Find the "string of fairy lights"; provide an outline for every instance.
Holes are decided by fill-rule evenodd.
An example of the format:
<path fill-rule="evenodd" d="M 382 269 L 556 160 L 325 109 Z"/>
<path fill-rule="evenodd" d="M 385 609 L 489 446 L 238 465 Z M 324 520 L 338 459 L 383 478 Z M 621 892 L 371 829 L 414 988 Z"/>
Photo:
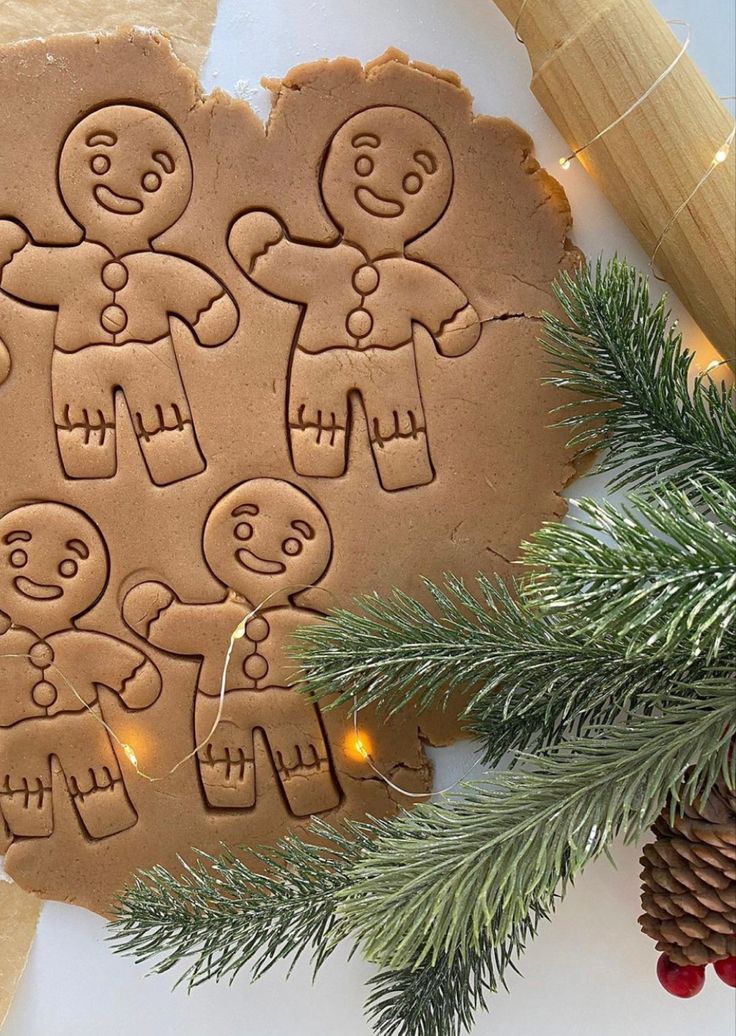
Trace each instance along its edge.
<path fill-rule="evenodd" d="M 236 642 L 245 636 L 245 628 L 251 620 L 258 616 L 274 597 L 286 591 L 293 593 L 314 589 L 331 595 L 329 588 L 308 584 L 295 584 L 280 588 L 243 616 L 230 634 L 221 672 L 217 711 L 211 727 L 205 737 L 166 771 L 158 775 L 152 775 L 142 768 L 136 750 L 130 742 L 123 739 L 95 706 L 90 704 L 64 672 L 53 662 L 45 670 L 59 677 L 81 705 L 106 732 L 113 742 L 119 747 L 138 777 L 152 784 L 165 780 L 171 776 L 208 745 L 222 719 L 227 691 L 227 679 Z M 347 756 L 363 761 L 388 787 L 408 798 L 421 799 L 449 793 L 468 777 L 477 764 L 476 762 L 456 781 L 446 788 L 430 792 L 413 792 L 397 784 L 378 767 L 373 752 L 370 735 L 358 725 L 359 708 L 356 700 L 353 712 L 353 722 L 347 733 L 343 747 Z M 0 659 L 33 659 L 29 653 L 0 653 Z"/>
<path fill-rule="evenodd" d="M 722 144 L 715 153 L 708 167 L 690 192 L 679 205 L 666 224 L 659 237 L 651 254 L 649 262 L 650 268 L 653 268 L 658 253 L 667 235 L 675 224 L 682 213 L 705 183 L 728 157 L 736 135 L 736 121 L 731 131 Z M 736 100 L 736 96 L 719 98 L 723 100 Z"/>
<path fill-rule="evenodd" d="M 135 748 L 127 741 L 123 740 L 95 707 L 89 704 L 59 667 L 52 663 L 47 669 L 56 673 L 83 706 L 105 730 L 109 736 L 120 749 L 138 776 L 152 784 L 167 779 L 205 748 L 213 736 L 222 718 L 227 690 L 227 679 L 234 649 L 238 640 L 245 636 L 245 625 L 258 615 L 274 595 L 270 595 L 243 617 L 231 633 L 222 668 L 217 712 L 211 728 L 206 737 L 164 773 L 154 776 L 141 768 Z M 583 144 L 559 159 L 560 168 L 566 171 L 580 155 L 620 124 L 644 103 L 673 72 L 685 54 L 691 42 L 691 30 L 688 23 L 680 20 L 671 20 L 669 24 L 685 27 L 685 38 L 676 56 L 643 93 L 628 106 L 620 115 Z M 359 726 L 359 709 L 356 699 L 352 713 L 352 724 L 347 733 L 344 747 L 347 754 L 362 760 L 389 788 L 410 799 L 427 799 L 428 792 L 414 792 L 400 786 L 384 773 L 377 764 L 368 733 Z M 707 181 L 729 156 L 736 137 L 736 121 L 730 132 L 718 147 L 703 174 L 672 215 L 661 232 L 650 257 L 651 268 L 666 237 L 684 210 Z M 428 793 L 435 796 L 445 795 L 453 791 L 467 779 L 477 765 L 476 760 L 471 767 L 457 780 L 447 787 Z M 520 22 L 530 0 L 523 0 L 514 23 L 514 32 L 519 43 L 525 42 L 519 32 Z M 313 589 L 329 592 L 323 587 L 300 585 L 291 588 L 293 593 Z M 30 655 L 16 653 L 0 655 L 1 658 L 30 659 Z M 732 97 L 720 100 L 736 100 Z"/>

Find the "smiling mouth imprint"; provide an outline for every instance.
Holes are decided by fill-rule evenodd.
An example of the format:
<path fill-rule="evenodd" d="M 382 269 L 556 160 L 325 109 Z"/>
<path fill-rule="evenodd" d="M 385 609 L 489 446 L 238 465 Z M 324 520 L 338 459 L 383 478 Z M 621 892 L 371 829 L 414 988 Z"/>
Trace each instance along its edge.
<path fill-rule="evenodd" d="M 238 562 L 245 568 L 257 574 L 270 575 L 280 574 L 286 571 L 286 566 L 282 563 L 261 558 L 248 549 L 244 548 L 239 550 L 236 555 Z"/>
<path fill-rule="evenodd" d="M 370 214 L 382 218 L 393 218 L 402 214 L 404 210 L 403 204 L 393 199 L 382 197 L 366 186 L 361 186 L 355 189 L 355 199 L 361 207 Z"/>
<path fill-rule="evenodd" d="M 60 586 L 40 584 L 21 576 L 15 578 L 14 583 L 16 589 L 24 596 L 34 600 L 53 600 L 63 595 L 63 590 Z"/>
<path fill-rule="evenodd" d="M 98 185 L 93 189 L 94 197 L 101 206 L 114 214 L 131 215 L 139 213 L 143 210 L 143 204 L 139 199 L 122 196 L 113 191 L 105 185 Z"/>

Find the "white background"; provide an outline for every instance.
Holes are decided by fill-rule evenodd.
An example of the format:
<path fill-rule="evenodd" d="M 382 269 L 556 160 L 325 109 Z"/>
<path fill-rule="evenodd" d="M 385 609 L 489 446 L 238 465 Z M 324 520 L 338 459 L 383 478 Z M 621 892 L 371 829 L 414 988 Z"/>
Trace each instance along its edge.
<path fill-rule="evenodd" d="M 36 944 L 2 1036 L 154 1036 L 199 1036 L 215 1032 L 267 1036 L 365 1036 L 370 1032 L 362 1017 L 363 984 L 371 970 L 357 958 L 348 964 L 341 954 L 326 966 L 312 987 L 308 967 L 300 966 L 286 985 L 280 969 L 253 987 L 244 975 L 233 987 L 207 986 L 190 996 L 181 990 L 171 993 L 172 977 L 145 977 L 143 969 L 113 955 L 105 945 L 105 926 L 98 917 L 70 905 L 46 904 L 43 911 Z M 490 0 L 221 0 L 204 82 L 252 98 L 263 115 L 269 103 L 257 86 L 262 75 L 283 75 L 292 65 L 325 56 L 349 55 L 369 60 L 393 44 L 412 57 L 456 70 L 473 93 L 478 112 L 512 117 L 534 137 L 540 162 L 553 170 L 567 148 L 530 92 L 527 53 L 515 40 L 512 29 Z M 491 1015 L 479 1017 L 473 1036 L 711 1036 L 733 1036 L 734 996 L 709 970 L 705 991 L 692 1001 L 679 1001 L 665 994 L 656 983 L 654 945 L 639 932 L 638 848 L 616 850 L 616 869 L 604 860 L 590 867 L 522 959 L 524 977 L 510 975 L 510 991 L 494 998 Z M 685 19 L 692 25 L 691 53 L 720 95 L 734 95 L 734 0 L 656 0 L 665 17 Z M 646 269 L 646 258 L 582 168 L 562 174 L 576 221 L 574 240 L 589 255 L 620 253 Z M 468 755 L 458 748 L 437 753 L 439 787 L 448 784 L 466 768 Z M 675 306 L 691 343 L 701 338 L 690 320 Z M 599 482 L 590 479 L 572 489 L 576 496 L 599 489 Z"/>

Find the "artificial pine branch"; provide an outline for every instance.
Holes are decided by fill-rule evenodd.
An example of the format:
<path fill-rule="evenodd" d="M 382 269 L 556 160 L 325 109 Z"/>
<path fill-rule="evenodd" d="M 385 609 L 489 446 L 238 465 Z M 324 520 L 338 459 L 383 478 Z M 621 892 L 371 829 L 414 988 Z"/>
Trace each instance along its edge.
<path fill-rule="evenodd" d="M 154 960 L 153 971 L 162 973 L 182 964 L 188 965 L 178 980 L 192 988 L 208 980 L 233 979 L 244 966 L 251 966 L 255 980 L 280 960 L 290 960 L 292 965 L 308 951 L 316 972 L 340 940 L 349 935 L 349 929 L 336 915 L 336 892 L 346 886 L 350 869 L 370 843 L 368 837 L 357 824 L 343 834 L 315 819 L 311 829 L 320 842 L 314 844 L 289 835 L 272 849 L 251 853 L 261 866 L 255 871 L 229 851 L 217 858 L 201 853 L 195 866 L 184 865 L 184 874 L 177 878 L 160 866 L 141 874 L 122 896 L 109 936 L 117 952 L 141 962 Z"/>
<path fill-rule="evenodd" d="M 664 482 L 654 489 L 630 494 L 630 504 L 620 508 L 586 499 L 577 504 L 588 520 L 569 525 L 545 525 L 523 549 L 523 560 L 539 569 L 528 593 L 549 615 L 558 614 L 574 624 L 591 643 L 599 636 L 621 638 L 628 652 L 644 649 L 654 652 L 686 644 L 692 656 L 702 655 L 709 660 L 716 656 L 724 640 L 736 627 L 736 489 L 724 480 L 706 476 L 695 491 L 692 482 L 686 483 L 689 492 Z"/>
<path fill-rule="evenodd" d="M 639 497 L 637 504 L 645 520 L 676 542 L 671 547 L 655 538 L 638 515 L 623 515 L 616 526 L 624 552 L 604 547 L 582 530 L 550 525 L 535 536 L 526 558 L 562 572 L 573 543 L 598 553 L 599 567 L 587 566 L 592 581 L 583 603 L 571 591 L 556 610 L 560 622 L 536 629 L 544 620 L 532 606 L 518 613 L 507 599 L 508 621 L 486 593 L 487 618 L 470 606 L 471 621 L 437 588 L 430 587 L 443 622 L 439 623 L 409 595 L 397 593 L 387 600 L 367 596 L 355 602 L 361 615 L 339 610 L 323 625 L 301 632 L 296 655 L 306 677 L 305 690 L 317 699 L 338 692 L 335 702 L 359 707 L 376 702 L 392 713 L 412 701 L 422 709 L 461 689 L 475 692 L 475 700 L 486 697 L 505 681 L 495 675 L 514 663 L 514 646 L 521 666 L 528 646 L 540 669 L 526 672 L 528 683 L 548 677 L 550 667 L 537 653 L 540 638 L 560 645 L 564 668 L 573 673 L 580 624 L 590 630 L 592 597 L 609 605 L 605 614 L 623 661 L 643 649 L 670 647 L 684 630 L 685 653 L 713 655 L 733 624 L 736 605 L 734 574 L 736 494 L 729 483 L 736 483 L 736 415 L 733 392 L 703 373 L 689 386 L 692 358 L 669 323 L 664 300 L 652 307 L 645 279 L 626 263 L 614 261 L 563 279 L 557 290 L 569 321 L 546 318 L 545 344 L 559 363 L 554 383 L 583 393 L 589 404 L 570 403 L 562 423 L 579 430 L 571 443 L 584 453 L 605 445 L 608 452 L 602 470 L 619 470 L 618 485 L 636 485 L 665 477 L 671 480 L 653 500 Z M 583 502 L 594 525 L 615 523 L 614 510 Z M 604 632 L 603 617 L 594 634 L 585 639 L 592 667 Z M 636 611 L 642 593 L 653 621 L 666 620 L 660 629 Z M 555 579 L 549 575 L 545 606 L 556 600 Z M 690 567 L 693 546 L 699 565 Z M 683 652 L 678 644 L 674 665 Z"/>
<path fill-rule="evenodd" d="M 290 961 L 290 970 L 302 956 L 309 953 L 315 974 L 340 942 L 350 936 L 350 925 L 337 914 L 337 893 L 349 886 L 353 867 L 370 846 L 371 826 L 350 824 L 341 832 L 316 819 L 310 828 L 318 843 L 314 844 L 289 835 L 270 850 L 254 854 L 263 868 L 256 872 L 228 851 L 218 858 L 201 853 L 195 866 L 184 865 L 184 875 L 176 877 L 160 866 L 140 875 L 122 897 L 109 939 L 118 953 L 133 957 L 137 963 L 150 962 L 155 974 L 183 968 L 177 982 L 191 989 L 209 980 L 233 980 L 243 968 L 250 966 L 254 982 L 279 961 Z M 380 972 L 371 980 L 366 1012 L 383 1036 L 458 1036 L 470 1027 L 475 1010 L 485 1007 L 486 997 L 503 983 L 505 970 L 546 915 L 535 904 L 529 916 L 516 925 L 502 946 L 494 947 L 482 936 L 478 950 L 452 962 L 442 958 L 435 964 L 403 971 Z"/>
<path fill-rule="evenodd" d="M 549 382 L 583 395 L 562 408 L 561 424 L 576 430 L 570 443 L 581 455 L 603 448 L 607 451 L 599 471 L 618 471 L 609 488 L 633 487 L 665 478 L 681 484 L 706 472 L 736 483 L 736 412 L 733 392 L 709 370 L 692 377 L 694 355 L 683 348 L 681 335 L 670 323 L 665 299 L 652 306 L 646 279 L 627 263 L 615 259 L 604 266 L 600 260 L 592 271 L 581 270 L 572 278 L 565 274 L 554 288 L 567 318 L 563 321 L 547 314 L 543 342 L 556 361 L 556 372 Z"/>
<path fill-rule="evenodd" d="M 349 922 L 368 958 L 392 970 L 438 962 L 444 954 L 450 961 L 480 947 L 483 932 L 493 945 L 501 945 L 534 904 L 545 911 L 576 875 L 617 837 L 632 841 L 652 824 L 667 801 L 685 803 L 707 793 L 721 775 L 731 789 L 736 783 L 736 759 L 731 749 L 736 734 L 732 674 L 687 690 L 689 695 L 669 705 L 666 713 L 638 717 L 625 726 L 608 726 L 597 736 L 574 739 L 527 760 L 530 769 L 497 775 L 465 785 L 463 795 L 442 804 L 422 805 L 392 820 L 377 822 L 377 838 L 355 864 L 350 885 L 339 893 L 340 912 Z"/>
<path fill-rule="evenodd" d="M 399 591 L 384 600 L 374 596 L 357 599 L 357 613 L 338 611 L 321 623 L 298 631 L 298 655 L 305 678 L 305 689 L 318 699 L 338 691 L 336 703 L 353 707 L 374 704 L 393 713 L 411 703 L 423 707 L 443 703 L 448 695 L 459 689 L 470 692 L 464 715 L 468 729 L 483 740 L 486 762 L 495 766 L 508 751 L 543 748 L 588 725 L 603 725 L 636 709 L 641 699 L 664 706 L 675 684 L 690 681 L 702 674 L 701 663 L 693 660 L 685 644 L 653 657 L 649 651 L 629 651 L 619 635 L 590 638 L 580 633 L 580 619 L 544 613 L 524 596 L 523 588 L 478 576 L 476 597 L 459 580 L 448 577 L 444 588 L 425 582 L 436 603 L 436 615 Z M 736 642 L 730 639 L 720 664 L 728 658 L 736 669 Z"/>

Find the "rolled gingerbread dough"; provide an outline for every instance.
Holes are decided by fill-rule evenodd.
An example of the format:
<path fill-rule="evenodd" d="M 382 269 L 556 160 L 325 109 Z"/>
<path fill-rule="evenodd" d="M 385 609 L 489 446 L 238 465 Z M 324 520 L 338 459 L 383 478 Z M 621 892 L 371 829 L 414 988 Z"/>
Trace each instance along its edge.
<path fill-rule="evenodd" d="M 196 72 L 200 72 L 208 51 L 217 9 L 217 0 L 84 0 L 3 0 L 0 27 L 0 43 L 12 43 L 17 41 L 69 33 L 93 32 L 97 35 L 106 32 L 114 32 L 120 25 L 154 26 L 171 40 L 176 55 Z"/>
<path fill-rule="evenodd" d="M 267 843 L 320 815 L 330 821 L 387 813 L 408 802 L 381 782 L 351 746 L 351 725 L 344 713 L 320 711 L 298 694 L 288 648 L 294 629 L 362 592 L 401 588 L 425 597 L 420 578 L 509 571 L 522 538 L 565 511 L 560 492 L 574 472 L 561 432 L 550 427 L 549 411 L 561 398 L 541 381 L 546 365 L 537 338 L 541 311 L 554 306 L 550 283 L 580 259 L 568 240 L 571 213 L 561 187 L 536 164 L 530 138 L 509 120 L 474 116 L 470 96 L 455 79 L 391 53 L 366 67 L 346 59 L 301 66 L 276 83 L 274 111 L 266 128 L 246 104 L 219 92 L 206 97 L 162 36 L 132 31 L 95 39 L 83 34 L 17 44 L 0 52 L 0 334 L 13 361 L 0 392 L 0 824 L 8 871 L 23 888 L 105 912 L 135 870 L 159 863 L 176 870 L 179 853 Z M 386 722 L 372 714 L 359 717 L 378 767 L 407 790 L 426 790 L 430 774 L 423 743 L 444 743 L 456 733 L 450 716 L 408 713 Z"/>

